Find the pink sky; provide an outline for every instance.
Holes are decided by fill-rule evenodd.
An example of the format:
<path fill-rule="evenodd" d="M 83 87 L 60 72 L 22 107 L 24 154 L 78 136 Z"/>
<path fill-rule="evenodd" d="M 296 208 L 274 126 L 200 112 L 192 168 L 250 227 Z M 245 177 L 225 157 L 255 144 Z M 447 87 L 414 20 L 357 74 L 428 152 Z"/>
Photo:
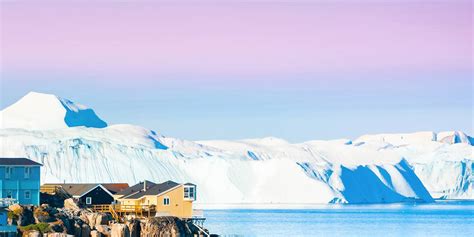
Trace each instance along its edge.
<path fill-rule="evenodd" d="M 221 73 L 249 75 L 288 73 L 324 73 L 336 71 L 399 70 L 466 70 L 471 67 L 472 37 L 466 37 L 472 31 L 471 10 L 469 1 L 458 3 L 401 3 L 387 2 L 378 4 L 370 1 L 356 4 L 343 1 L 333 4 L 322 3 L 272 4 L 243 3 L 213 4 L 128 3 L 92 2 L 67 4 L 58 2 L 40 3 L 2 3 L 2 47 L 3 65 L 6 70 L 44 70 L 81 71 L 85 70 L 112 71 L 123 73 L 139 71 L 159 73 Z"/>
<path fill-rule="evenodd" d="M 468 0 L 287 0 L 240 0 L 218 1 L 188 0 L 166 1 L 73 0 L 67 1 L 1 1 L 0 107 L 6 107 L 31 90 L 52 93 L 92 106 L 110 123 L 132 123 L 158 130 L 173 136 L 190 139 L 241 138 L 275 136 L 297 141 L 319 138 L 355 137 L 365 133 L 456 130 L 462 130 L 472 134 L 473 54 L 472 3 Z"/>

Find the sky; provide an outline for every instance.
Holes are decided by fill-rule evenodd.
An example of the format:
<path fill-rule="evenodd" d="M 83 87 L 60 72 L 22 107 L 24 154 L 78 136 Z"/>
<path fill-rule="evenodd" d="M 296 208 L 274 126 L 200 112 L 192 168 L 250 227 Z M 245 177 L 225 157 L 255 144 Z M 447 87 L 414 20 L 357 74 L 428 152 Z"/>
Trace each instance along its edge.
<path fill-rule="evenodd" d="M 129 123 L 143 126 L 169 136 L 193 140 L 222 139 L 238 139 L 273 136 L 296 142 L 319 139 L 353 138 L 370 133 L 458 130 L 473 134 L 473 6 L 470 0 L 435 1 L 425 0 L 378 1 L 368 0 L 300 0 L 290 1 L 252 0 L 206 1 L 202 0 L 154 1 L 117 1 L 109 0 L 87 1 L 7 1 L 1 1 L 0 102 L 0 109 L 5 108 L 30 91 L 52 93 L 94 108 L 97 114 L 110 124 Z"/>

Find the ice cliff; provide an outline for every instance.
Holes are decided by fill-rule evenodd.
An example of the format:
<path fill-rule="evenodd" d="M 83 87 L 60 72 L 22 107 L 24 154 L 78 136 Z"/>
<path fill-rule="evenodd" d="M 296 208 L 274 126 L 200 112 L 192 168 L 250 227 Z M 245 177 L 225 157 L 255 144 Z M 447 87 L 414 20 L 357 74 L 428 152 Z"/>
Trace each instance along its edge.
<path fill-rule="evenodd" d="M 198 185 L 198 203 L 210 204 L 269 203 L 277 204 L 306 203 L 381 203 L 411 200 L 432 201 L 432 198 L 474 199 L 473 151 L 472 138 L 461 132 L 457 132 L 366 135 L 354 140 L 311 141 L 295 144 L 276 138 L 269 138 L 231 141 L 218 140 L 212 141 L 189 141 L 168 137 L 141 127 L 130 125 L 107 125 L 92 110 L 56 96 L 37 93 L 31 93 L 0 113 L 1 126 L 0 133 L 0 156 L 9 157 L 25 156 L 43 164 L 42 173 L 42 182 L 125 182 L 134 183 L 144 179 L 160 182 L 171 179 L 181 182 L 192 182 Z"/>

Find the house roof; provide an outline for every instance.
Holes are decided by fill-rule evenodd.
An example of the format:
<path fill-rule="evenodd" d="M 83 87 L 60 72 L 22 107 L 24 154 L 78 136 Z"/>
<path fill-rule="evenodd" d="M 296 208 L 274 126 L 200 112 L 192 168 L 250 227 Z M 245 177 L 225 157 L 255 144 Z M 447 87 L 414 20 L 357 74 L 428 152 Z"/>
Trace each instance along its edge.
<path fill-rule="evenodd" d="M 128 188 L 128 184 L 124 183 L 106 183 L 102 184 L 98 183 L 59 183 L 55 184 L 44 184 L 47 185 L 53 185 L 60 186 L 68 193 L 73 196 L 82 196 L 98 186 L 102 186 L 105 190 L 111 194 L 115 194 L 118 191 L 124 190 L 124 189 Z"/>
<path fill-rule="evenodd" d="M 139 183 L 132 186 L 128 188 L 123 190 L 116 193 L 118 195 L 127 196 L 140 191 L 143 190 L 144 186 L 144 182 L 139 182 Z M 147 188 L 148 189 L 152 187 L 152 186 L 156 184 L 150 181 L 146 180 L 145 180 Z"/>
<path fill-rule="evenodd" d="M 13 166 L 17 165 L 18 166 L 41 166 L 43 165 L 32 160 L 25 158 L 0 158 L 0 166 Z"/>
<path fill-rule="evenodd" d="M 158 195 L 165 192 L 170 190 L 178 186 L 180 186 L 181 185 L 177 183 L 172 181 L 167 181 L 162 183 L 153 185 L 145 191 L 143 191 L 143 189 L 131 194 L 131 195 L 122 197 L 125 199 L 138 199 L 144 196 L 149 195 Z"/>
<path fill-rule="evenodd" d="M 130 188 L 129 187 L 128 183 L 102 183 L 102 185 L 106 188 L 112 193 L 114 194 L 124 190 L 128 188 Z"/>
<path fill-rule="evenodd" d="M 85 194 L 91 190 L 99 185 L 99 184 L 84 183 L 82 184 L 70 184 L 65 183 L 61 184 L 51 184 L 54 185 L 61 186 L 66 192 L 73 196 L 81 196 Z"/>

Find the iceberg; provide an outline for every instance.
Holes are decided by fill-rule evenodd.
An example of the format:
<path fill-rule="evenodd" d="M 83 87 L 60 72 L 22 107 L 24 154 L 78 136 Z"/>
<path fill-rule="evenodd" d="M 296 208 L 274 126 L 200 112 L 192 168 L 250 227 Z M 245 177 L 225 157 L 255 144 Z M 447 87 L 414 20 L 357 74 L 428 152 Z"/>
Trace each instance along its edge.
<path fill-rule="evenodd" d="M 432 202 L 433 198 L 456 199 L 473 199 L 473 155 L 472 138 L 461 132 L 457 132 L 366 135 L 354 140 L 346 139 L 324 141 L 317 140 L 294 144 L 278 138 L 270 137 L 260 139 L 196 141 L 189 141 L 162 135 L 157 132 L 139 126 L 122 124 L 109 125 L 97 116 L 93 110 L 53 95 L 34 93 L 1 111 L 2 127 L 0 131 L 0 157 L 27 157 L 43 164 L 41 182 L 122 182 L 135 183 L 145 179 L 161 182 L 171 179 L 180 182 L 192 182 L 198 185 L 198 204 L 278 204 L 369 203 L 388 203 L 410 201 Z M 32 112 L 49 111 L 44 119 Z M 30 106 L 35 99 L 34 108 Z"/>

